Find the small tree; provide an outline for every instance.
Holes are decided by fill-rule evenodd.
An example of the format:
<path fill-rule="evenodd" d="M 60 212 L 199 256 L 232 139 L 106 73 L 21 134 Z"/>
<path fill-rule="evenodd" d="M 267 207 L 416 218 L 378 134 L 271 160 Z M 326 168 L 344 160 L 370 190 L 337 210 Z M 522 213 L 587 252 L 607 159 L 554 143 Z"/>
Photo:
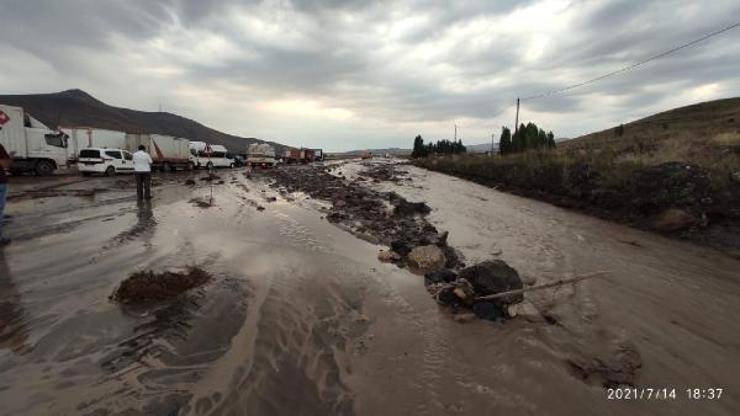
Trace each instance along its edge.
<path fill-rule="evenodd" d="M 411 156 L 413 158 L 421 158 L 427 156 L 428 151 L 424 144 L 423 138 L 419 135 L 417 135 L 414 140 L 414 144 Z"/>
<path fill-rule="evenodd" d="M 556 147 L 556 143 L 554 137 L 554 133 L 551 131 L 547 133 L 547 147 L 550 148 L 554 148 Z"/>
<path fill-rule="evenodd" d="M 512 152 L 512 141 L 511 132 L 508 127 L 502 127 L 502 131 L 499 142 L 499 151 L 501 155 L 507 154 Z"/>

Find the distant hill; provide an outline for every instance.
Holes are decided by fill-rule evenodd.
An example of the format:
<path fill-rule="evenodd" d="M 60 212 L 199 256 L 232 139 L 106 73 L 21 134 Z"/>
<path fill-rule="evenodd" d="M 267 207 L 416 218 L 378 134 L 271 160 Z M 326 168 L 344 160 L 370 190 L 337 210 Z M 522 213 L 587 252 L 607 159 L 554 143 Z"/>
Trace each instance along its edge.
<path fill-rule="evenodd" d="M 79 89 L 74 89 L 56 93 L 19 95 L 0 95 L 0 103 L 22 107 L 35 118 L 52 128 L 61 127 L 90 127 L 122 131 L 130 133 L 157 133 L 223 145 L 236 153 L 245 153 L 247 144 L 263 141 L 253 138 L 246 138 L 224 133 L 205 126 L 195 121 L 167 112 L 147 112 L 111 106 L 98 100 L 89 94 Z M 287 146 L 272 142 L 266 142 L 275 146 L 281 153 Z"/>
<path fill-rule="evenodd" d="M 387 153 L 394 156 L 400 156 L 402 157 L 411 155 L 411 149 L 391 148 L 381 148 L 379 149 L 371 149 L 355 150 L 344 152 L 328 152 L 326 153 L 333 156 L 342 157 L 359 157 L 369 152 L 375 155 L 384 155 Z"/>

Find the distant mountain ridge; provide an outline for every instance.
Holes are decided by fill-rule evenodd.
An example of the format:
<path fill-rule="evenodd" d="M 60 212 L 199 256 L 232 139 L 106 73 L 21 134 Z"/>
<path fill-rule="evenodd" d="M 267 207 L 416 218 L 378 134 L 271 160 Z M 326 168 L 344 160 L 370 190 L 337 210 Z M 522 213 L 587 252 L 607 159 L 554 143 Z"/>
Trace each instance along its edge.
<path fill-rule="evenodd" d="M 175 114 L 164 112 L 148 112 L 116 107 L 106 104 L 80 89 L 72 89 L 56 93 L 17 95 L 0 95 L 0 103 L 21 107 L 35 118 L 50 127 L 88 127 L 115 130 L 131 133 L 157 133 L 223 145 L 235 153 L 245 153 L 248 144 L 258 142 L 266 142 L 276 146 L 277 151 L 282 152 L 287 146 L 277 143 L 227 134 L 203 125 L 193 120 Z"/>

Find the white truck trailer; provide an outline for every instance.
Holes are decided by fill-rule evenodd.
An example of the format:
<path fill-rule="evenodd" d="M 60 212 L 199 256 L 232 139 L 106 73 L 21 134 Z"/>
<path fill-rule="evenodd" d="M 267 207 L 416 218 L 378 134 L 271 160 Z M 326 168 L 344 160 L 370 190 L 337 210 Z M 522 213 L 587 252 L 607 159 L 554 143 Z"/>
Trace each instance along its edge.
<path fill-rule="evenodd" d="M 68 135 L 68 160 L 73 163 L 78 162 L 80 151 L 88 148 L 121 149 L 125 148 L 126 138 L 126 132 L 87 127 L 61 127 L 60 130 Z"/>
<path fill-rule="evenodd" d="M 247 152 L 246 163 L 252 166 L 273 167 L 277 164 L 277 161 L 274 147 L 265 143 L 253 143 L 248 145 Z"/>
<path fill-rule="evenodd" d="M 189 140 L 166 135 L 154 134 L 132 134 L 130 133 L 125 135 L 125 144 L 122 148 L 132 153 L 137 151 L 139 146 L 143 145 L 152 158 L 154 163 L 152 168 L 164 171 L 166 170 L 187 169 L 192 167 L 190 158 L 191 154 L 189 148 Z"/>
<path fill-rule="evenodd" d="M 51 175 L 55 169 L 67 166 L 68 144 L 68 137 L 62 132 L 52 130 L 34 118 L 20 107 L 5 105 L 0 105 L 0 142 L 13 159 L 12 171 L 17 172 L 34 172 L 39 175 Z"/>

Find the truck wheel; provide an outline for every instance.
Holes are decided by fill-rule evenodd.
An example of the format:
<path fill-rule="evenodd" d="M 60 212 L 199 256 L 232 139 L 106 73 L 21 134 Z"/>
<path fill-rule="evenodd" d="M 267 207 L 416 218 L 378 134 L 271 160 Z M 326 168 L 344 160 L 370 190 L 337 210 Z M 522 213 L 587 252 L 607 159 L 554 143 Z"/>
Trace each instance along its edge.
<path fill-rule="evenodd" d="M 164 163 L 161 170 L 164 174 L 164 172 L 172 171 L 172 169 L 169 163 Z"/>
<path fill-rule="evenodd" d="M 212 162 L 208 162 L 206 166 L 206 169 L 210 171 L 211 170 L 215 167 L 214 166 Z"/>
<path fill-rule="evenodd" d="M 113 166 L 109 166 L 106 170 L 105 172 L 105 176 L 111 176 L 115 175 L 115 169 Z"/>
<path fill-rule="evenodd" d="M 187 166 L 187 170 L 190 171 L 196 170 L 195 169 L 195 164 L 193 162 L 189 162 Z"/>
<path fill-rule="evenodd" d="M 55 169 L 54 164 L 49 161 L 45 160 L 41 160 L 36 163 L 35 167 L 35 171 L 36 175 L 41 176 L 45 176 L 52 175 Z"/>

